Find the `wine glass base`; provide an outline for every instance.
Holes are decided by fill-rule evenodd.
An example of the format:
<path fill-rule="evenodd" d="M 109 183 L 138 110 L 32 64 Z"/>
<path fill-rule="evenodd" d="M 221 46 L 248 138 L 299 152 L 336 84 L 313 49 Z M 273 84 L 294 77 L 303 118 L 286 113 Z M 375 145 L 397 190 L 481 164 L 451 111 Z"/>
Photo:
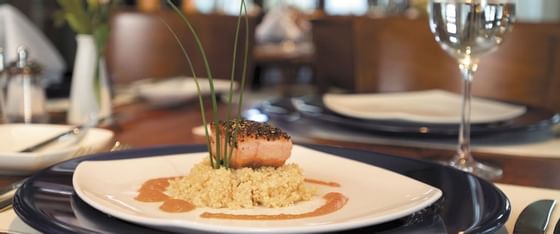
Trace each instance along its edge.
<path fill-rule="evenodd" d="M 503 170 L 500 168 L 485 164 L 481 162 L 475 161 L 474 160 L 467 163 L 462 163 L 455 161 L 447 162 L 446 164 L 460 170 L 471 173 L 477 176 L 487 180 L 492 181 L 499 179 L 503 174 Z"/>

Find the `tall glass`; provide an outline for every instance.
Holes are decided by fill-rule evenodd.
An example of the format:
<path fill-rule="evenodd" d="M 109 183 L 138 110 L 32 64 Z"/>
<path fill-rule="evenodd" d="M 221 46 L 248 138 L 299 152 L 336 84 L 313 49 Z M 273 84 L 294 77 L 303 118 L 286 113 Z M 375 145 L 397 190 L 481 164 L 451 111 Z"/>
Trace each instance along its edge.
<path fill-rule="evenodd" d="M 476 161 L 472 158 L 470 147 L 470 122 L 471 100 L 471 84 L 481 56 L 495 50 L 503 41 L 504 37 L 511 29 L 511 25 L 514 19 L 515 7 L 513 0 L 430 0 L 428 8 L 430 28 L 439 44 L 444 50 L 458 61 L 463 81 L 463 94 L 462 111 L 459 134 L 457 153 L 448 164 L 452 166 L 490 180 L 498 178 L 502 175 L 502 170 Z"/>

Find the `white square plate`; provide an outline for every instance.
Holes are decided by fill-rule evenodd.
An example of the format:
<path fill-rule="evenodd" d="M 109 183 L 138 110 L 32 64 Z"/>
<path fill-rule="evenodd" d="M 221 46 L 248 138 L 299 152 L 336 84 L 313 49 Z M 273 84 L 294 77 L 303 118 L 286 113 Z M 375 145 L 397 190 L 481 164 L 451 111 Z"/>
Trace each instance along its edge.
<path fill-rule="evenodd" d="M 200 208 L 184 213 L 167 213 L 159 210 L 160 203 L 146 203 L 133 200 L 142 183 L 149 179 L 155 178 L 186 175 L 192 166 L 207 157 L 207 153 L 183 154 L 134 159 L 103 161 L 86 161 L 78 165 L 73 176 L 73 187 L 80 198 L 93 207 L 112 216 L 135 223 L 169 231 L 184 232 L 195 230 L 202 230 L 214 232 L 257 233 L 304 233 L 343 230 L 377 224 L 407 216 L 430 205 L 442 196 L 442 192 L 438 189 L 405 176 L 377 167 L 295 145 L 289 162 L 294 162 L 303 168 L 306 178 L 337 182 L 342 186 L 338 188 L 319 186 L 320 194 L 314 200 L 299 203 L 294 206 L 278 209 L 268 209 L 262 208 L 237 210 Z M 288 220 L 260 221 L 209 219 L 199 217 L 201 213 L 207 211 L 236 213 L 240 214 L 259 213 L 275 214 L 282 213 L 301 213 L 313 210 L 323 204 L 322 194 L 335 191 L 340 192 L 350 199 L 342 209 L 327 215 L 308 218 Z"/>
<path fill-rule="evenodd" d="M 95 128 L 89 129 L 83 139 L 77 143 L 71 139 L 54 143 L 36 152 L 26 153 L 17 152 L 57 135 L 72 128 L 72 126 L 66 125 L 42 124 L 0 124 L 0 174 L 20 175 L 29 174 L 54 164 L 72 158 L 79 149 L 87 149 L 92 152 L 101 149 L 111 143 L 113 136 L 113 132 L 109 130 Z"/>

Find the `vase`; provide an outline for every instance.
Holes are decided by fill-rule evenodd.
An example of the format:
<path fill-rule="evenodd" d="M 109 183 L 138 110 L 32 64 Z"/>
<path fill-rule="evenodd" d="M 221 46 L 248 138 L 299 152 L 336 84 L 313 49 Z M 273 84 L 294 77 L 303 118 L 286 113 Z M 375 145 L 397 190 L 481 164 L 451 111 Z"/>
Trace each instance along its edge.
<path fill-rule="evenodd" d="M 87 124 L 102 118 L 110 117 L 112 111 L 111 102 L 111 95 L 108 78 L 107 68 L 105 60 L 102 56 L 98 56 L 94 36 L 81 34 L 76 36 L 77 44 L 77 49 L 74 64 L 70 94 L 70 103 L 67 116 L 67 122 L 71 124 Z"/>

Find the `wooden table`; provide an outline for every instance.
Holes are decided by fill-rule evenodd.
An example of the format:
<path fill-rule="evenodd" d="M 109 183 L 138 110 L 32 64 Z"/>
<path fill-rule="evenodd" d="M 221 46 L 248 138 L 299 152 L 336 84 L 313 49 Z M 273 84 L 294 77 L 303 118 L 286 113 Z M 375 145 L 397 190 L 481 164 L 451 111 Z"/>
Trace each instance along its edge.
<path fill-rule="evenodd" d="M 201 126 L 200 107 L 194 103 L 172 108 L 153 108 L 142 102 L 132 103 L 115 109 L 116 122 L 114 126 L 110 127 L 115 133 L 116 140 L 135 148 L 180 144 L 205 144 L 205 138 L 193 133 L 193 127 Z M 560 159 L 525 157 L 514 157 L 505 155 L 487 154 L 476 154 L 477 159 L 483 160 L 499 166 L 506 172 L 502 178 L 496 182 L 509 184 L 548 188 L 560 189 Z M 407 147 L 345 142 L 311 138 L 306 138 L 305 143 L 321 144 L 347 147 L 406 157 L 431 160 L 438 159 L 448 159 L 454 152 L 449 150 L 431 149 L 416 147 Z M 0 180 L 0 187 L 22 177 L 2 176 Z M 222 103 L 219 108 L 223 117 L 225 113 L 226 106 Z M 211 115 L 210 105 L 205 108 L 209 119 Z"/>
<path fill-rule="evenodd" d="M 143 102 L 138 102 L 116 108 L 114 113 L 116 122 L 109 128 L 115 132 L 115 140 L 131 146 L 138 148 L 177 144 L 201 144 L 205 143 L 205 137 L 193 133 L 192 129 L 201 125 L 200 112 L 199 106 L 195 103 L 188 104 L 172 108 L 153 108 Z M 560 181 L 558 177 L 560 170 L 560 159 L 550 159 L 530 157 L 512 156 L 489 154 L 476 154 L 477 159 L 491 162 L 500 166 L 505 170 L 504 177 L 496 182 L 508 184 L 560 189 Z M 339 146 L 372 151 L 380 153 L 398 155 L 411 158 L 422 159 L 447 159 L 455 152 L 448 150 L 440 150 L 417 147 L 404 147 L 335 141 L 319 139 L 309 137 L 304 139 L 304 143 L 310 143 Z M 0 177 L 0 186 L 7 184 L 23 177 Z M 226 106 L 221 104 L 219 108 L 223 117 Z M 518 198 L 516 205 L 525 207 L 525 203 Z M 208 118 L 210 118 L 210 108 L 206 107 Z M 304 132 L 307 130 L 300 128 L 298 132 Z M 283 127 L 289 132 L 290 126 Z M 516 212 L 511 220 L 516 220 Z M 513 223 L 508 226 L 511 230 Z"/>
<path fill-rule="evenodd" d="M 116 140 L 135 147 L 146 147 L 173 144 L 201 144 L 205 142 L 205 138 L 192 132 L 193 128 L 201 125 L 200 110 L 197 105 L 188 105 L 171 109 L 151 109 L 141 103 L 137 103 L 120 108 L 116 112 L 120 129 L 116 129 Z M 524 157 L 490 154 L 476 154 L 477 159 L 483 160 L 499 166 L 505 171 L 504 177 L 495 182 L 510 184 L 548 188 L 560 189 L 560 159 Z M 307 138 L 306 143 L 333 145 L 365 150 L 388 154 L 420 159 L 449 159 L 455 152 L 448 150 L 431 149 L 415 147 L 402 147 L 372 144 L 345 142 L 321 139 Z M 221 104 L 220 110 L 225 113 L 225 106 Z"/>

